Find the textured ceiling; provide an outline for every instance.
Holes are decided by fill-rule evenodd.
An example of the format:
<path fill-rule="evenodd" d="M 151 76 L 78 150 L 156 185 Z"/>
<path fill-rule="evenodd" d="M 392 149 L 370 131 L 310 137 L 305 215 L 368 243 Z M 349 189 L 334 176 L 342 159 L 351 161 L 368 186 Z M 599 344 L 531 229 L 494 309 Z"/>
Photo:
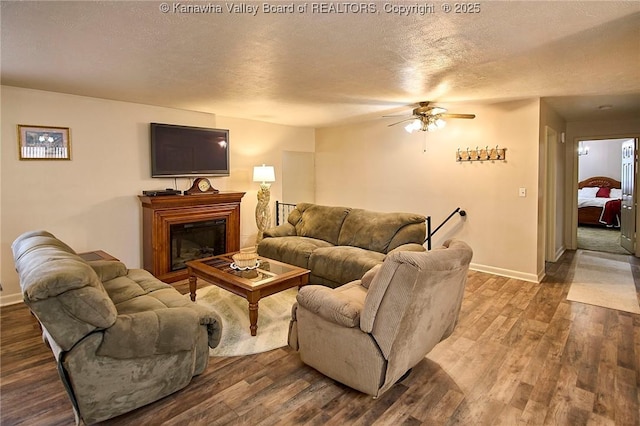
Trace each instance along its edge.
<path fill-rule="evenodd" d="M 312 13 L 312 2 L 299 2 L 294 5 L 308 4 L 306 13 L 264 13 L 261 2 L 166 2 L 171 11 L 162 14 L 160 1 L 115 2 L 1 1 L 1 84 L 200 111 L 291 125 L 319 127 L 393 113 L 420 100 L 431 100 L 449 105 L 454 113 L 455 102 L 484 103 L 542 96 L 568 120 L 632 118 L 640 117 L 640 1 L 503 2 L 482 1 L 479 13 L 461 14 L 442 12 L 442 3 L 433 3 L 435 13 L 403 15 L 385 11 L 383 2 L 376 2 L 376 13 Z M 182 13 L 175 5 L 221 6 L 222 13 Z M 228 4 L 258 6 L 257 15 L 227 11 Z M 596 107 L 608 103 L 614 108 L 600 112 Z M 386 4 L 421 5 L 426 3 L 395 2 Z M 291 3 L 270 1 L 271 6 Z"/>

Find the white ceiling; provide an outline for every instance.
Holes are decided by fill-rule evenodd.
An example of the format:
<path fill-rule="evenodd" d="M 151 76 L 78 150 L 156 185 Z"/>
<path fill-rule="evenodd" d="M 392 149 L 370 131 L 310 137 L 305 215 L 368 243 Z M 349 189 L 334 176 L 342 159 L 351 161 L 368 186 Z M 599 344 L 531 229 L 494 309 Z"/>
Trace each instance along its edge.
<path fill-rule="evenodd" d="M 161 13 L 159 1 L 96 2 L 1 1 L 1 83 L 7 85 L 200 111 L 290 125 L 318 127 L 399 112 L 417 101 L 430 100 L 449 106 L 454 113 L 456 103 L 486 103 L 543 96 L 567 120 L 621 119 L 640 118 L 640 1 L 611 1 L 523 2 L 481 1 L 479 14 L 443 13 L 441 2 L 432 3 L 436 13 L 400 15 L 384 11 L 384 2 L 375 2 L 377 13 L 312 13 L 309 1 L 307 13 L 229 13 L 225 8 L 233 2 L 166 2 L 171 9 L 176 5 L 221 5 L 223 13 Z M 614 107 L 600 112 L 596 107 L 607 104 Z M 243 2 L 259 8 L 265 2 Z M 395 2 L 387 4 L 426 4 L 419 2 Z M 291 3 L 271 1 L 271 6 Z"/>

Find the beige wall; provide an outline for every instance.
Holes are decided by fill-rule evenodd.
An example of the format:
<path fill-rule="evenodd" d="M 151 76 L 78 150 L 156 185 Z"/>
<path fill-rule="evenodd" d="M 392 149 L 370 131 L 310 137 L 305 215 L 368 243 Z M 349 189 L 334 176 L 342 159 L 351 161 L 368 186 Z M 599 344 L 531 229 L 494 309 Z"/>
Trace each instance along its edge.
<path fill-rule="evenodd" d="M 154 121 L 230 129 L 231 177 L 211 179 L 217 189 L 247 192 L 242 202 L 241 245 L 251 245 L 256 234 L 254 214 L 258 185 L 252 182 L 252 166 L 264 163 L 276 166 L 276 181 L 272 186 L 272 200 L 281 199 L 285 152 L 315 152 L 316 203 L 360 207 L 380 211 L 410 211 L 432 216 L 434 228 L 458 206 L 467 211 L 467 217 L 454 216 L 434 237 L 434 246 L 453 236 L 467 240 L 474 249 L 473 269 L 534 281 L 541 279 L 544 272 L 544 189 L 546 172 L 544 130 L 547 126 L 559 133 L 566 130 L 566 145 L 556 147 L 556 232 L 570 240 L 571 209 L 561 210 L 573 192 L 568 189 L 573 179 L 573 142 L 576 137 L 640 135 L 640 121 L 608 123 L 566 123 L 540 99 L 489 104 L 451 104 L 450 110 L 477 114 L 475 120 L 450 120 L 446 128 L 436 132 L 407 134 L 401 126 L 387 127 L 392 120 L 378 119 L 350 125 L 318 129 L 292 127 L 188 111 L 2 86 L 2 121 L 0 222 L 2 295 L 0 305 L 21 299 L 9 245 L 22 231 L 47 228 L 78 250 L 105 249 L 132 267 L 141 266 L 140 207 L 136 196 L 144 189 L 174 187 L 174 179 L 150 179 L 148 122 Z M 71 127 L 72 161 L 19 161 L 17 157 L 16 124 L 58 125 Z M 455 161 L 456 150 L 488 146 L 507 147 L 507 161 L 459 163 Z M 175 183 L 179 189 L 189 188 L 189 179 L 178 179 Z M 556 234 L 556 246 L 561 250 L 563 239 Z M 527 197 L 518 197 L 520 187 L 527 189 Z"/>
<path fill-rule="evenodd" d="M 532 100 L 492 104 L 451 106 L 452 111 L 476 113 L 475 120 L 450 120 L 446 128 L 435 132 L 406 133 L 402 126 L 386 127 L 393 121 L 380 119 L 357 124 L 316 130 L 316 203 L 349 206 L 382 211 L 405 211 L 431 215 L 435 227 L 459 206 L 469 214 L 463 219 L 456 215 L 434 237 L 434 246 L 453 236 L 468 242 L 474 249 L 473 268 L 532 281 L 540 280 L 537 257 L 538 249 L 538 165 L 540 100 Z M 507 147 L 507 161 L 460 163 L 455 161 L 457 149 L 477 146 Z M 518 196 L 519 187 L 527 188 L 527 197 Z"/>
<path fill-rule="evenodd" d="M 12 241 L 23 232 L 36 229 L 47 229 L 79 251 L 102 249 L 114 255 L 133 268 L 141 266 L 141 210 L 137 196 L 142 190 L 174 187 L 174 179 L 150 179 L 149 146 L 149 121 L 187 125 L 228 128 L 230 132 L 231 177 L 211 178 L 215 188 L 246 192 L 241 209 L 241 245 L 251 244 L 256 234 L 254 214 L 258 186 L 252 182 L 252 167 L 264 162 L 276 166 L 276 178 L 281 169 L 282 150 L 314 151 L 314 129 L 275 125 L 249 120 L 228 118 L 203 113 L 1 86 L 1 157 L 0 270 L 3 288 L 0 305 L 22 300 L 10 248 Z M 16 124 L 64 126 L 71 127 L 72 161 L 19 161 L 17 151 Z M 184 190 L 190 186 L 189 179 L 177 179 L 177 189 Z M 281 189 L 276 181 L 272 190 L 272 200 L 279 196 Z"/>

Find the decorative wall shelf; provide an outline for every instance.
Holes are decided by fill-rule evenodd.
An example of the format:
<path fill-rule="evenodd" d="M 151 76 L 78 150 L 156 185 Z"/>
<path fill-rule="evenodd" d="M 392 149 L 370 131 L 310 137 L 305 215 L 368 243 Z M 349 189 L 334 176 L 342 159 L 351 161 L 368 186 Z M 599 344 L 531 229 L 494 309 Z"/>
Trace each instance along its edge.
<path fill-rule="evenodd" d="M 467 147 L 466 151 L 459 148 L 456 153 L 456 161 L 460 162 L 475 161 L 506 161 L 506 148 L 499 148 L 497 145 L 494 149 L 487 146 L 484 148 L 480 148 L 476 146 L 475 150 Z"/>

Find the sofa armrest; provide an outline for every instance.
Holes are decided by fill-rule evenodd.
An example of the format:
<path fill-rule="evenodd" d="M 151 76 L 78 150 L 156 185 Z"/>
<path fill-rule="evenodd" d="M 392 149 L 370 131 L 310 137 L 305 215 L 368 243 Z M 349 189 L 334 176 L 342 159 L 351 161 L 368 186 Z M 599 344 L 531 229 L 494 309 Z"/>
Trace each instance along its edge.
<path fill-rule="evenodd" d="M 415 243 L 408 243 L 399 246 L 392 250 L 387 253 L 389 254 L 400 251 L 409 251 L 422 252 L 426 251 L 425 247 L 423 245 Z"/>
<path fill-rule="evenodd" d="M 264 237 L 276 237 L 293 236 L 297 235 L 295 227 L 289 223 L 284 223 L 284 224 L 268 229 L 264 231 Z"/>
<path fill-rule="evenodd" d="M 112 326 L 104 330 L 103 340 L 96 355 L 122 359 L 135 358 L 193 350 L 195 346 L 199 330 L 201 326 L 199 317 L 197 312 L 187 307 L 177 307 L 119 315 Z"/>
<path fill-rule="evenodd" d="M 359 327 L 360 321 L 360 316 L 363 306 L 363 302 L 346 294 L 324 286 L 316 285 L 308 285 L 300 288 L 297 296 L 297 300 L 299 305 L 327 320 L 336 324 L 352 328 Z"/>
<path fill-rule="evenodd" d="M 189 308 L 195 311 L 198 315 L 200 324 L 206 327 L 208 338 L 208 345 L 211 349 L 217 347 L 221 339 L 222 333 L 222 322 L 220 317 L 217 313 L 205 308 L 201 305 L 196 304 L 192 304 Z"/>

